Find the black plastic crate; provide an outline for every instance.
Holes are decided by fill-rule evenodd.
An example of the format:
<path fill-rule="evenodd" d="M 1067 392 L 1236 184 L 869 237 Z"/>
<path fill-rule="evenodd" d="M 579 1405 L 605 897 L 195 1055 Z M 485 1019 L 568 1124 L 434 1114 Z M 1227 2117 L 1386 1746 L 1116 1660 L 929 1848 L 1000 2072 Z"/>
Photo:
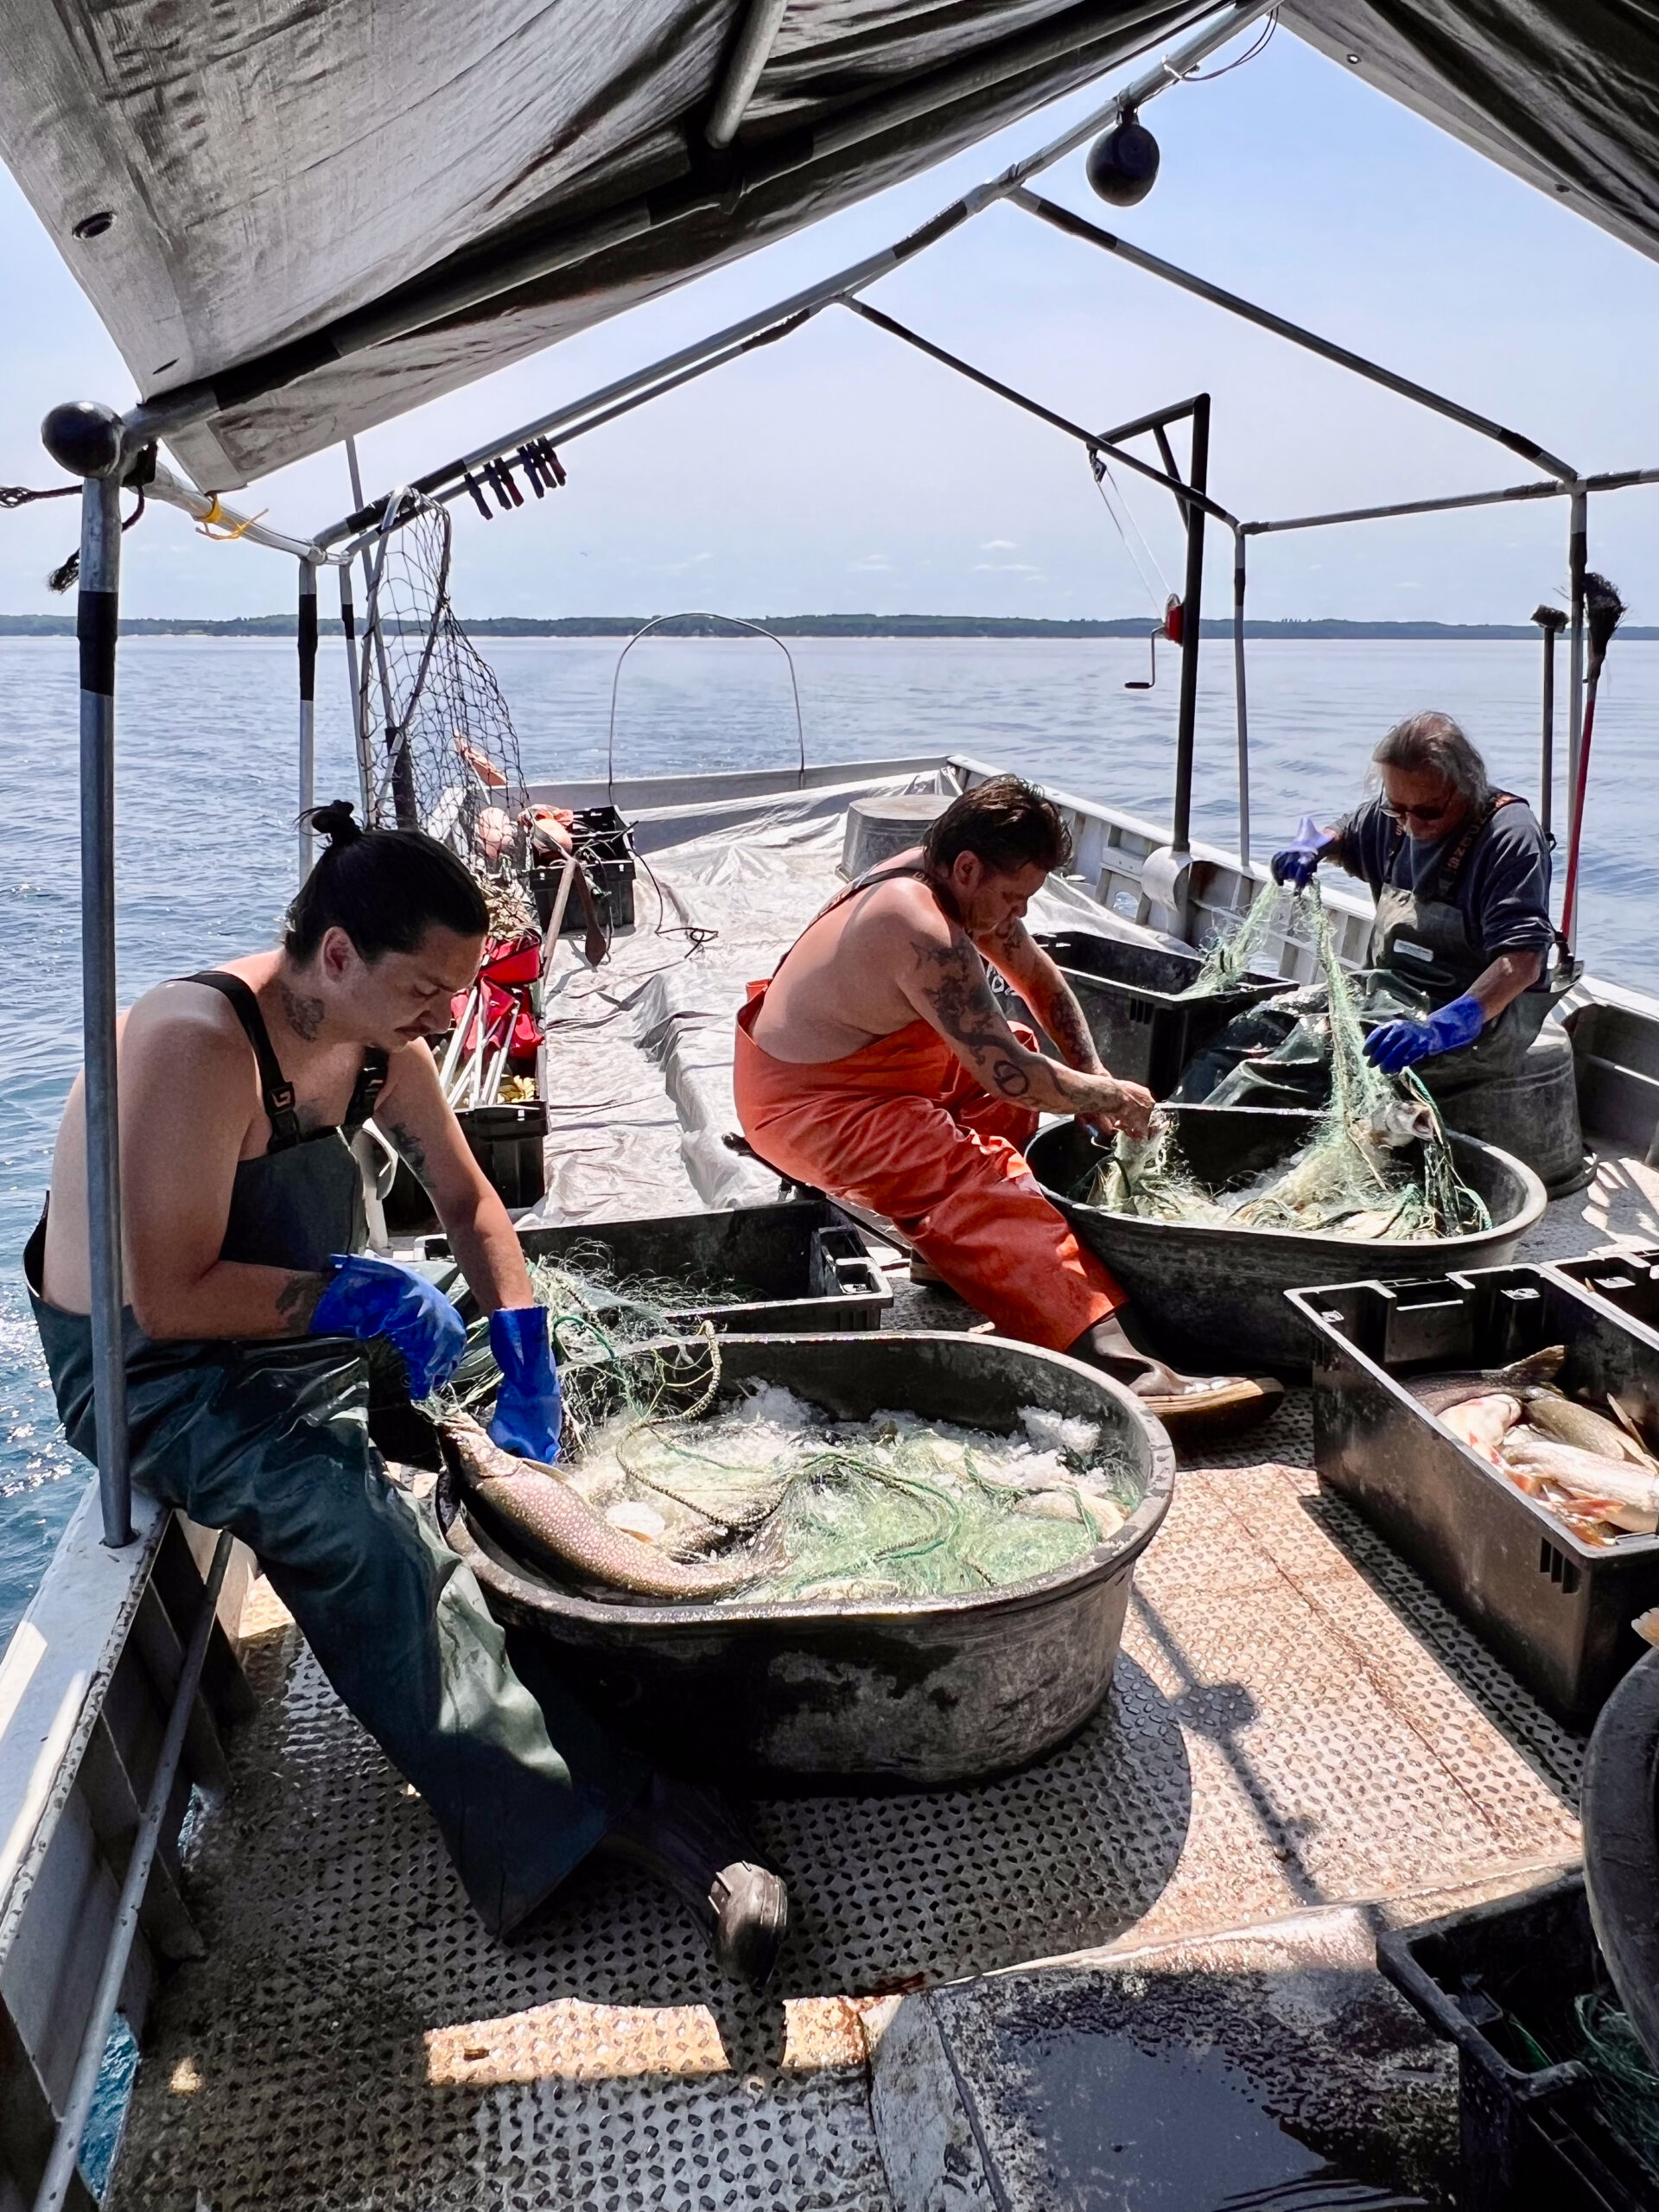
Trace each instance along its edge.
<path fill-rule="evenodd" d="M 545 1143 L 549 1113 L 544 1101 L 533 1100 L 517 1103 L 500 1103 L 461 1109 L 456 1118 L 473 1154 L 492 1185 L 509 1210 L 523 1210 L 537 1203 L 545 1193 Z M 387 1230 L 395 1235 L 419 1234 L 437 1226 L 437 1217 L 425 1189 L 405 1163 L 400 1160 L 394 1182 L 384 1203 Z"/>
<path fill-rule="evenodd" d="M 1659 1247 L 1645 1247 L 1609 1255 L 1548 1263 L 1544 1271 L 1570 1283 L 1591 1301 L 1611 1308 L 1659 1347 Z"/>
<path fill-rule="evenodd" d="M 664 1317 L 677 1325 L 695 1325 L 707 1318 L 721 1332 L 772 1334 L 880 1328 L 894 1294 L 855 1231 L 827 1200 L 800 1200 L 664 1218 L 591 1223 L 520 1230 L 520 1241 L 528 1256 L 561 1259 L 574 1247 L 600 1247 L 607 1255 L 608 1273 L 620 1281 L 645 1277 L 684 1283 L 686 1300 Z M 710 1288 L 725 1281 L 749 1288 L 758 1294 L 741 1302 Z M 429 1258 L 448 1256 L 448 1243 L 436 1237 L 427 1240 Z"/>
<path fill-rule="evenodd" d="M 575 812 L 571 833 L 576 852 L 593 891 L 600 923 L 608 938 L 635 927 L 635 863 L 630 827 L 613 807 L 600 806 Z M 563 869 L 559 865 L 528 870 L 528 880 L 542 929 L 549 927 Z M 574 885 L 561 922 L 560 936 L 582 934 L 587 927 L 585 909 Z"/>
<path fill-rule="evenodd" d="M 1459 2050 L 1460 2098 L 1459 2212 L 1659 2212 L 1659 2184 L 1618 2134 L 1598 2101 L 1588 2070 L 1574 2057 L 1541 2066 L 1537 2054 L 1575 2051 L 1573 2007 L 1577 1997 L 1609 1986 L 1595 1941 L 1582 1876 L 1576 1872 L 1534 1891 L 1481 1905 L 1446 1919 L 1379 1936 L 1376 1958 L 1383 1974 Z"/>
<path fill-rule="evenodd" d="M 1059 966 L 1083 1009 L 1102 1061 L 1119 1078 L 1144 1084 L 1160 1098 L 1173 1090 L 1193 1057 L 1238 1013 L 1261 1001 L 1296 988 L 1293 980 L 1259 979 L 1231 990 L 1187 1001 L 1179 996 L 1197 979 L 1203 964 L 1202 956 L 1131 943 L 1082 930 L 1040 935 L 1038 940 Z"/>
<path fill-rule="evenodd" d="M 1563 1024 L 1572 1040 L 1581 1116 L 1585 1129 L 1647 1154 L 1651 1164 L 1659 1144 L 1659 1019 L 1605 1002 L 1591 1001 L 1566 1014 Z"/>
<path fill-rule="evenodd" d="M 1546 1702 L 1575 1726 L 1590 1722 L 1620 1677 L 1645 1649 L 1629 1623 L 1659 1598 L 1659 1536 L 1624 1536 L 1611 1548 L 1591 1547 L 1464 1445 L 1412 1398 L 1399 1378 L 1421 1372 L 1498 1367 L 1550 1344 L 1567 1345 L 1561 1386 L 1598 1402 L 1611 1391 L 1643 1425 L 1659 1419 L 1659 1346 L 1543 1268 L 1517 1265 L 1399 1283 L 1351 1282 L 1286 1294 L 1317 1339 L 1313 1376 L 1316 1465 L 1322 1483 L 1351 1500 Z"/>

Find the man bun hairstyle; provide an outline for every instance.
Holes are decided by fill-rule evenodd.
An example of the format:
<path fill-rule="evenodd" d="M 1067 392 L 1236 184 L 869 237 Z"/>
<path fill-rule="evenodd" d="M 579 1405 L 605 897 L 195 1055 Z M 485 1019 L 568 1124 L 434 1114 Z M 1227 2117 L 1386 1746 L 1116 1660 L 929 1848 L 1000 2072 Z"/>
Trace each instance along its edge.
<path fill-rule="evenodd" d="M 954 801 L 931 824 L 923 842 L 924 859 L 931 869 L 947 874 L 960 854 L 973 852 L 993 874 L 1009 876 L 1035 864 L 1048 873 L 1063 872 L 1072 860 L 1071 838 L 1058 806 L 1035 786 L 1013 774 L 1001 774 L 978 784 Z"/>
<path fill-rule="evenodd" d="M 1490 781 L 1483 757 L 1452 716 L 1434 709 L 1412 715 L 1395 726 L 1376 746 L 1372 757 L 1375 768 L 1392 767 L 1409 772 L 1433 771 L 1474 806 L 1482 805 L 1491 793 Z"/>
<path fill-rule="evenodd" d="M 283 948 L 290 957 L 303 962 L 312 958 L 330 926 L 341 927 L 363 960 L 372 962 L 390 952 L 410 952 L 435 925 L 462 937 L 485 935 L 488 917 L 484 893 L 461 861 L 447 847 L 420 831 L 365 830 L 356 821 L 351 802 L 337 801 L 311 810 L 301 818 L 327 842 L 288 911 Z"/>

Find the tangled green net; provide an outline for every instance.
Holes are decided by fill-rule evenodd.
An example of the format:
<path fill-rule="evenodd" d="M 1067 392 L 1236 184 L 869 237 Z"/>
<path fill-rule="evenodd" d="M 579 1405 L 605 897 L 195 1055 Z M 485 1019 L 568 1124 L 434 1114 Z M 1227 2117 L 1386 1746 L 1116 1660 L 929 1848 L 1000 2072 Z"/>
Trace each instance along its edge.
<path fill-rule="evenodd" d="M 1328 918 L 1316 893 L 1279 887 L 1257 897 L 1236 933 L 1211 948 L 1186 998 L 1232 989 L 1249 978 L 1264 944 L 1275 931 L 1305 935 L 1313 948 L 1319 980 L 1293 1001 L 1301 1021 L 1329 1037 L 1330 1096 L 1310 1137 L 1291 1160 L 1239 1189 L 1214 1192 L 1198 1181 L 1182 1156 L 1173 1121 L 1157 1118 L 1145 1140 L 1118 1135 L 1109 1160 L 1095 1168 L 1078 1195 L 1107 1211 L 1161 1220 L 1336 1235 L 1364 1241 L 1409 1241 L 1489 1229 L 1491 1217 L 1484 1202 L 1459 1177 L 1433 1097 L 1413 1074 L 1390 1078 L 1368 1062 L 1352 983 L 1336 955 Z"/>
<path fill-rule="evenodd" d="M 961 1595 L 1039 1577 L 1061 1568 L 1111 1537 L 1140 1502 L 1141 1486 L 1123 1449 L 1095 1422 L 1026 1407 L 1013 1434 L 976 1431 L 895 1410 L 860 1421 L 840 1421 L 773 1383 L 727 1387 L 713 1325 L 688 1338 L 671 1321 L 690 1307 L 743 1301 L 747 1286 L 611 1275 L 599 1242 L 531 1265 L 532 1286 L 559 1346 L 565 1426 L 558 1474 L 612 1524 L 685 1560 L 758 1536 L 765 1573 L 734 1593 L 733 1602 L 873 1599 Z M 457 1407 L 482 1414 L 499 1382 L 482 1319 L 469 1327 L 467 1353 L 434 1412 Z"/>

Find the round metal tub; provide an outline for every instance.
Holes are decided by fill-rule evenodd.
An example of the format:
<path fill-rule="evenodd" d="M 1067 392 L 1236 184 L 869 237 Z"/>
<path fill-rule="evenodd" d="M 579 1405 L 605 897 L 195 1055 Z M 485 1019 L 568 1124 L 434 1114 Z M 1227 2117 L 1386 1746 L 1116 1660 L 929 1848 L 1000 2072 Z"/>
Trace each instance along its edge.
<path fill-rule="evenodd" d="M 1627 1673 L 1602 1710 L 1590 1743 L 1585 1770 L 1582 1810 L 1586 1883 L 1595 1934 L 1623 2005 L 1655 2063 L 1659 2064 L 1659 1651 L 1649 1651 Z"/>
<path fill-rule="evenodd" d="M 1283 1294 L 1288 1290 L 1351 1280 L 1404 1281 L 1510 1262 L 1522 1237 L 1541 1217 L 1547 1201 L 1542 1184 L 1528 1166 L 1493 1147 L 1455 1133 L 1449 1139 L 1460 1175 L 1484 1199 L 1496 1226 L 1485 1232 L 1400 1243 L 1349 1240 L 1333 1235 L 1154 1221 L 1108 1212 L 1068 1197 L 1103 1153 L 1080 1125 L 1066 1122 L 1040 1134 L 1027 1148 L 1027 1157 L 1046 1194 L 1066 1217 L 1081 1243 L 1103 1260 L 1120 1281 L 1165 1356 L 1206 1372 L 1234 1361 L 1304 1375 L 1313 1355 L 1306 1332 Z M 1176 1120 L 1180 1146 L 1195 1176 L 1211 1190 L 1242 1185 L 1296 1152 L 1319 1117 L 1310 1110 L 1185 1105 L 1160 1109 Z"/>
<path fill-rule="evenodd" d="M 1115 1536 L 1059 1572 L 975 1595 L 895 1601 L 660 1605 L 593 1600 L 574 1594 L 511 1552 L 477 1502 L 446 1468 L 435 1494 L 439 1522 L 451 1547 L 473 1567 L 498 1618 L 543 1638 L 585 1698 L 665 1765 L 763 1780 L 850 1777 L 931 1785 L 982 1777 L 1019 1767 L 1059 1745 L 1096 1711 L 1111 1683 L 1135 1565 L 1166 1513 L 1175 1473 L 1167 1435 L 1122 1386 L 1071 1358 L 1002 1340 L 944 1332 L 901 1334 L 721 1337 L 722 1382 L 773 1381 L 841 1420 L 896 1408 L 967 1427 L 1012 1433 L 1020 1406 L 1033 1405 L 1095 1421 L 1128 1450 L 1142 1500 Z"/>

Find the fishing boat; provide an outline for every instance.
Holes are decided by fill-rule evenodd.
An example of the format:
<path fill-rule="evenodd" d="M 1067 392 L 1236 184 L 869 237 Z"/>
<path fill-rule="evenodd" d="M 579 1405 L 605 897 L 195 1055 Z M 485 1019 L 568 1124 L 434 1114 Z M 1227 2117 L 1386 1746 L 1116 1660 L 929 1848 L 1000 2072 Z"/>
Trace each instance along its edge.
<path fill-rule="evenodd" d="M 1544 626 L 1541 784 L 1576 842 L 1587 769 L 1586 585 L 1592 500 L 1659 481 L 1656 467 L 1590 477 L 1522 433 L 1141 250 L 1034 189 L 1045 168 L 1092 142 L 1108 183 L 1139 115 L 1268 15 L 1261 0 L 868 10 L 845 0 L 642 10 L 301 11 L 261 20 L 64 5 L 9 10 L 0 148 L 120 346 L 143 397 L 130 410 L 68 402 L 45 425 L 51 456 L 82 483 L 79 574 L 85 1017 L 100 1462 L 0 1667 L 0 2206 L 720 2205 L 882 2211 L 1098 2203 L 1152 2176 L 1185 2204 L 1235 2202 L 1399 2206 L 1442 2194 L 1455 2159 L 1456 2063 L 1378 1978 L 1376 1936 L 1534 1885 L 1575 1864 L 1584 1744 L 1367 1521 L 1317 1481 L 1309 1393 L 1293 1389 L 1271 1431 L 1178 1474 L 1164 1524 L 1140 1560 L 1110 1699 L 1038 1764 L 969 1788 L 767 1796 L 753 1818 L 802 1909 L 776 1989 L 741 1997 L 718 1980 L 678 1907 L 604 1873 L 582 1874 L 529 1938 L 503 1944 L 472 1916 L 423 1806 L 339 1705 L 245 1550 L 134 1492 L 125 1458 L 115 1104 L 113 785 L 123 499 L 160 500 L 296 561 L 299 802 L 312 798 L 318 583 L 331 570 L 345 620 L 362 798 L 370 819 L 479 820 L 495 786 L 422 794 L 406 734 L 447 634 L 436 553 L 416 651 L 378 601 L 417 531 L 447 555 L 457 501 L 499 512 L 553 493 L 581 435 L 832 310 L 853 313 L 1173 498 L 1186 524 L 1175 779 L 1167 822 L 1062 792 L 1076 860 L 1044 893 L 1039 923 L 1157 948 L 1202 946 L 1262 893 L 1249 810 L 1246 559 L 1255 535 L 1510 501 L 1560 500 L 1571 569 L 1563 759 L 1554 753 L 1554 627 Z M 639 912 L 588 959 L 547 913 L 539 1094 L 550 1133 L 530 1226 L 770 1203 L 778 1179 L 728 1143 L 733 1009 L 836 884 L 849 818 L 964 790 L 999 765 L 959 755 L 815 765 L 772 769 L 531 785 L 525 802 L 620 823 Z M 1225 507 L 1202 395 L 1127 423 L 1078 425 L 899 323 L 868 297 L 882 277 L 996 204 L 1133 264 L 1488 438 L 1532 473 L 1521 483 L 1324 516 L 1245 518 Z M 889 248 L 450 461 L 315 530 L 282 530 L 236 493 L 265 474 L 779 237 L 1144 55 L 1156 55 L 1114 98 Z M 1618 26 L 1521 7 L 1430 11 L 1371 0 L 1285 0 L 1281 25 L 1645 252 L 1659 252 L 1659 176 L 1648 130 L 1659 49 Z M 1658 1242 L 1659 999 L 1583 974 L 1564 1002 L 1593 1183 L 1537 1207 L 1516 1257 L 1538 1263 Z M 1217 531 L 1233 551 L 1239 841 L 1226 851 L 1191 837 L 1203 564 Z M 900 1280 L 887 1327 L 963 1330 L 976 1317 Z M 1325 890 L 1342 957 L 1362 957 L 1365 902 Z M 1306 944 L 1271 946 L 1281 975 L 1306 974 Z M 1577 1571 L 1545 1543 L 1542 1587 Z"/>

